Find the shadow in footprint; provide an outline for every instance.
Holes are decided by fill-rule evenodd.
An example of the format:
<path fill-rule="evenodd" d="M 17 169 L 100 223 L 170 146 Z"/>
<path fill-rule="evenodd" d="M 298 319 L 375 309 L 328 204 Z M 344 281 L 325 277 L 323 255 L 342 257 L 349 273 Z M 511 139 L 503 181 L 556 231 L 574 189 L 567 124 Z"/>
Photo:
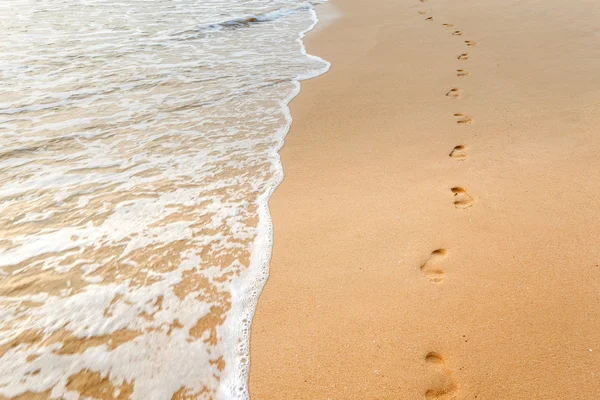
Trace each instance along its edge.
<path fill-rule="evenodd" d="M 469 59 L 469 55 L 466 53 L 462 53 L 464 54 L 460 54 L 457 58 L 459 60 L 467 60 Z"/>
<path fill-rule="evenodd" d="M 465 77 L 470 75 L 470 72 L 466 70 L 462 69 L 457 69 L 457 76 L 460 77 Z"/>
<path fill-rule="evenodd" d="M 471 124 L 473 120 L 469 117 L 461 113 L 456 113 L 455 112 L 454 117 L 458 118 L 456 122 L 459 124 Z"/>
<path fill-rule="evenodd" d="M 426 17 L 426 21 L 432 21 L 435 19 L 431 16 L 427 18 Z"/>
<path fill-rule="evenodd" d="M 475 41 L 467 40 L 466 39 L 465 44 L 470 47 L 474 47 L 477 46 L 477 42 Z"/>
<path fill-rule="evenodd" d="M 460 89 L 458 88 L 451 88 L 446 94 L 447 97 L 454 98 L 459 98 L 460 96 Z"/>
<path fill-rule="evenodd" d="M 463 160 L 467 158 L 466 150 L 466 146 L 462 145 L 458 145 L 453 148 L 453 149 L 449 155 L 451 157 L 456 159 Z"/>
<path fill-rule="evenodd" d="M 444 278 L 444 271 L 439 264 L 440 264 L 441 260 L 447 256 L 448 252 L 446 249 L 438 249 L 432 252 L 428 260 L 421 266 L 421 270 L 430 281 L 436 283 L 441 283 Z"/>
<path fill-rule="evenodd" d="M 429 399 L 453 399 L 458 393 L 459 388 L 454 380 L 452 371 L 448 368 L 444 359 L 438 352 L 430 352 L 425 356 L 425 361 L 434 375 L 429 388 L 425 392 L 425 397 Z"/>
<path fill-rule="evenodd" d="M 464 32 L 457 30 L 452 33 L 452 34 L 456 36 L 460 36 L 464 34 L 462 33 Z"/>
<path fill-rule="evenodd" d="M 471 207 L 474 203 L 473 197 L 469 195 L 465 189 L 461 187 L 452 187 L 451 191 L 454 197 L 454 203 L 455 207 L 461 209 L 465 209 Z"/>

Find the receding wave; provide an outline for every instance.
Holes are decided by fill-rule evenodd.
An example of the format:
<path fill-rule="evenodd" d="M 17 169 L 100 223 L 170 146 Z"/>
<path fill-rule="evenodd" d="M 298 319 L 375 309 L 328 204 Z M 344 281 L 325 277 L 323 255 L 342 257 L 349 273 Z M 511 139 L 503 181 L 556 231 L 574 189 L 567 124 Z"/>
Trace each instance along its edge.
<path fill-rule="evenodd" d="M 287 103 L 299 90 L 298 80 L 318 75 L 328 69 L 328 63 L 306 54 L 300 38 L 316 21 L 312 2 L 289 0 L 182 0 L 174 3 L 157 0 L 74 0 L 34 2 L 15 0 L 0 3 L 0 79 L 0 288 L 0 397 L 176 399 L 247 398 L 248 335 L 256 301 L 267 275 L 272 236 L 267 200 L 283 176 L 277 152 L 291 123 Z"/>
<path fill-rule="evenodd" d="M 289 15 L 295 12 L 308 10 L 311 6 L 308 4 L 307 4 L 293 8 L 285 8 L 276 10 L 262 14 L 251 14 L 203 26 L 201 29 L 206 30 L 235 29 L 248 26 L 254 24 L 265 22 L 270 22 Z"/>

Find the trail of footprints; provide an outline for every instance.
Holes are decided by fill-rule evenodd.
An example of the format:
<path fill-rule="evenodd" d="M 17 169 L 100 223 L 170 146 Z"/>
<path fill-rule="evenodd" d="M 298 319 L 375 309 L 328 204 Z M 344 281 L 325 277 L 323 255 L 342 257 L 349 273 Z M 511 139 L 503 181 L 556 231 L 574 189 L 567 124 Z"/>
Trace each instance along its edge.
<path fill-rule="evenodd" d="M 431 383 L 424 393 L 425 398 L 442 400 L 456 398 L 459 388 L 453 377 L 452 371 L 447 365 L 441 354 L 432 351 L 426 355 L 424 361 L 431 374 Z M 433 284 L 442 284 L 445 275 L 444 264 L 449 254 L 448 250 L 440 247 L 432 252 L 420 269 L 424 276 Z M 456 186 L 450 188 L 454 207 L 461 210 L 468 209 L 474 205 L 475 200 L 464 187 Z M 468 156 L 468 147 L 462 144 L 457 144 L 448 154 L 450 158 L 460 161 L 466 160 Z M 473 124 L 473 119 L 466 114 L 457 112 L 453 114 L 456 123 L 460 125 L 469 125 Z M 452 87 L 444 94 L 451 99 L 458 99 L 462 97 L 463 91 L 457 87 Z M 463 31 L 456 29 L 455 25 L 450 23 L 443 23 L 442 26 L 451 30 L 453 36 L 464 36 Z M 462 68 L 456 70 L 456 78 L 465 78 L 470 76 L 470 70 Z M 470 57 L 469 53 L 463 52 L 456 57 L 459 62 L 468 61 Z M 478 43 L 473 40 L 463 40 L 464 45 L 469 48 L 477 47 Z M 425 21 L 433 21 L 435 17 L 428 15 Z M 419 11 L 419 15 L 427 15 L 426 11 Z M 419 0 L 423 3 L 428 0 Z"/>
<path fill-rule="evenodd" d="M 465 188 L 459 187 L 453 187 L 450 189 L 453 196 L 453 203 L 456 208 L 461 209 L 466 209 L 470 207 L 474 204 L 474 198 L 469 194 Z M 465 160 L 468 156 L 466 146 L 462 145 L 457 145 L 452 150 L 449 155 L 452 159 Z M 456 123 L 460 125 L 471 125 L 474 119 L 463 113 L 453 113 Z M 462 89 L 455 87 L 451 87 L 444 95 L 451 99 L 458 99 L 462 97 Z M 464 33 L 460 30 L 456 29 L 455 25 L 451 23 L 443 23 L 442 26 L 452 30 L 452 35 L 461 37 Z M 456 70 L 456 76 L 460 78 L 465 78 L 470 76 L 470 72 L 466 69 L 461 68 Z M 468 61 L 470 57 L 469 53 L 465 52 L 460 54 L 455 58 L 460 61 Z M 475 47 L 479 44 L 473 40 L 464 40 L 465 47 Z M 425 19 L 428 21 L 433 21 L 434 17 L 430 15 Z M 417 12 L 422 15 L 426 15 L 428 13 L 422 10 Z M 426 274 L 429 269 L 424 266 L 421 268 Z M 434 280 L 436 283 L 440 280 Z"/>

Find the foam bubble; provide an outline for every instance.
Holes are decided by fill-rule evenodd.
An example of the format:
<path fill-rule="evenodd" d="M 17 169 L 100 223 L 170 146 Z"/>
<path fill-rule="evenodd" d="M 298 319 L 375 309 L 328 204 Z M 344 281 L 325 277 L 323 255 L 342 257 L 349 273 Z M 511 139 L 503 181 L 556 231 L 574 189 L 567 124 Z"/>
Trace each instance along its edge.
<path fill-rule="evenodd" d="M 78 382 L 116 396 L 124 393 L 134 399 L 170 399 L 175 393 L 198 398 L 248 398 L 249 334 L 256 303 L 267 277 L 272 244 L 272 227 L 267 201 L 283 177 L 278 152 L 292 120 L 287 105 L 300 89 L 299 81 L 324 73 L 330 64 L 306 53 L 301 38 L 317 23 L 313 2 L 290 0 L 183 0 L 178 2 L 85 0 L 43 1 L 32 5 L 25 0 L 0 3 L 0 31 L 5 39 L 0 45 L 0 99 L 0 304 L 0 397 L 49 391 L 53 397 L 78 398 L 82 395 Z"/>

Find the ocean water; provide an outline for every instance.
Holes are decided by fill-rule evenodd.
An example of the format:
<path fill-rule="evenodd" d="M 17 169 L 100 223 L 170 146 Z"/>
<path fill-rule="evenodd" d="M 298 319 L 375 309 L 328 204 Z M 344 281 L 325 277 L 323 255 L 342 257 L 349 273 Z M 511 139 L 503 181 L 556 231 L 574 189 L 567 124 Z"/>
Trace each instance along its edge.
<path fill-rule="evenodd" d="M 100 398 L 165 399 L 247 399 L 249 328 L 257 299 L 268 273 L 272 236 L 267 200 L 283 177 L 277 152 L 292 121 L 286 104 L 299 92 L 299 81 L 325 72 L 330 64 L 305 52 L 300 38 L 316 24 L 315 2 L 290 0 L 12 0 L 0 2 L 0 297 L 0 397 Z"/>

